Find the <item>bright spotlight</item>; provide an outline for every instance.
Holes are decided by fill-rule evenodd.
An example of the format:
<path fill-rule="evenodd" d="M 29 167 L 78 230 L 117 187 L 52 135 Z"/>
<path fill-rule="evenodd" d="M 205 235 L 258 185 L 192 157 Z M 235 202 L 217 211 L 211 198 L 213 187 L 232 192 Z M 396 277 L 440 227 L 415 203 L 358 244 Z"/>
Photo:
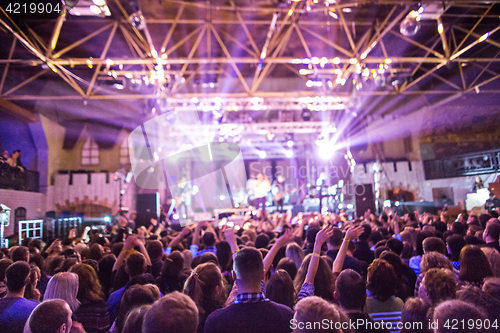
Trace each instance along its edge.
<path fill-rule="evenodd" d="M 178 220 L 179 218 L 179 216 L 176 212 L 175 215 L 174 213 L 172 217 L 173 219 L 174 220 Z"/>
<path fill-rule="evenodd" d="M 260 158 L 262 159 L 266 158 L 267 155 L 265 151 L 259 151 L 259 153 L 258 153 Z"/>
<path fill-rule="evenodd" d="M 292 140 L 290 140 L 287 142 L 287 146 L 290 148 L 293 147 L 294 143 Z"/>
<path fill-rule="evenodd" d="M 330 159 L 333 155 L 335 153 L 335 149 L 334 145 L 329 142 L 323 142 L 319 147 L 319 152 L 320 158 L 325 159 Z"/>
<path fill-rule="evenodd" d="M 293 157 L 293 151 L 291 150 L 286 150 L 285 153 L 286 157 L 290 158 Z"/>
<path fill-rule="evenodd" d="M 104 222 L 109 223 L 111 220 L 112 219 L 108 216 L 105 216 L 103 220 Z"/>

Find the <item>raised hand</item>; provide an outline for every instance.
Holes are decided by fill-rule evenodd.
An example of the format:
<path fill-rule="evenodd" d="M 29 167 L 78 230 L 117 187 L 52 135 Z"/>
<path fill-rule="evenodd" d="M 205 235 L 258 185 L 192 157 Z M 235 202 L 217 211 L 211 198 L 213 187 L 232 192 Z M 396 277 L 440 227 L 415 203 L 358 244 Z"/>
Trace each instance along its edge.
<path fill-rule="evenodd" d="M 124 250 L 128 250 L 133 249 L 136 244 L 138 239 L 137 236 L 138 235 L 132 234 L 128 236 L 125 241 L 124 246 L 123 245 Z"/>
<path fill-rule="evenodd" d="M 359 227 L 349 229 L 346 233 L 345 238 L 349 240 L 352 240 L 359 237 L 364 231 L 364 228 L 361 226 L 357 226 Z"/>
<path fill-rule="evenodd" d="M 285 246 L 292 240 L 293 236 L 293 232 L 289 229 L 287 229 L 282 236 L 277 239 L 276 242 L 281 246 L 279 247 Z"/>
<path fill-rule="evenodd" d="M 333 234 L 333 226 L 331 225 L 328 226 L 322 229 L 318 232 L 316 236 L 315 245 L 319 244 L 321 247 Z"/>

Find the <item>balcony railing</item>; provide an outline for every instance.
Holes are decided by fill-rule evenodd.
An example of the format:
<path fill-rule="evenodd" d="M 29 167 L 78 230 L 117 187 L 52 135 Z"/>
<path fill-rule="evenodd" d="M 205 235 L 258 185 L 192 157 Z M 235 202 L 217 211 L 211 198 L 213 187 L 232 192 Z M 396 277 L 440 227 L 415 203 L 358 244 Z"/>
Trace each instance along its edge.
<path fill-rule="evenodd" d="M 39 192 L 39 173 L 35 171 L 26 170 L 23 172 L 16 168 L 12 168 L 9 166 L 4 164 L 0 166 L 0 188 L 5 189 L 12 189 L 24 191 L 35 192 Z"/>

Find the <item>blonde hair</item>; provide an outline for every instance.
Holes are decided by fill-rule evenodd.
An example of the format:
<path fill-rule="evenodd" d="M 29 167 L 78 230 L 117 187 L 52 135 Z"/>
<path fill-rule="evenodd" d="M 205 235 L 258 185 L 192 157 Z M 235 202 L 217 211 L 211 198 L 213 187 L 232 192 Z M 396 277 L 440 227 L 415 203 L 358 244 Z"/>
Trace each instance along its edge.
<path fill-rule="evenodd" d="M 63 272 L 55 274 L 48 283 L 44 296 L 44 301 L 52 299 L 61 299 L 67 302 L 73 312 L 77 310 L 80 304 L 81 303 L 77 300 L 77 296 L 79 284 L 79 279 L 77 274 L 69 272 Z"/>
<path fill-rule="evenodd" d="M 299 269 L 305 256 L 303 249 L 295 242 L 293 242 L 287 245 L 285 255 L 293 261 L 298 269 Z"/>
<path fill-rule="evenodd" d="M 326 319 L 332 323 L 348 323 L 349 321 L 347 316 L 337 305 L 330 303 L 320 297 L 314 296 L 307 297 L 298 302 L 295 307 L 295 319 L 300 322 L 322 323 L 322 321 Z M 330 332 L 340 332 L 347 333 L 352 331 L 348 329 L 340 329 L 340 327 L 344 327 L 345 324 L 338 325 L 332 324 Z M 293 332 L 309 332 L 314 331 L 309 329 L 301 329 L 299 328 Z M 320 331 L 322 327 L 314 327 L 312 328 Z"/>

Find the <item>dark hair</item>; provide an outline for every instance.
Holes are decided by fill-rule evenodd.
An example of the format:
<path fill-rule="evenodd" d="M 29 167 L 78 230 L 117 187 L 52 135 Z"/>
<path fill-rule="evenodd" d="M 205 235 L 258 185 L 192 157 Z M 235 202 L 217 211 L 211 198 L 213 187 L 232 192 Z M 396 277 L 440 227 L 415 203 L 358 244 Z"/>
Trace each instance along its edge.
<path fill-rule="evenodd" d="M 438 252 L 444 255 L 446 255 L 447 251 L 446 250 L 446 245 L 443 241 L 443 240 L 437 237 L 427 237 L 427 238 L 423 240 L 423 243 L 424 253 L 431 252 Z"/>
<path fill-rule="evenodd" d="M 224 279 L 218 266 L 211 262 L 207 262 L 196 267 L 186 281 L 184 288 L 184 293 L 188 295 L 196 304 L 200 317 L 205 316 L 205 318 L 214 311 L 224 307 L 226 299 L 224 284 Z"/>
<path fill-rule="evenodd" d="M 151 259 L 157 259 L 162 257 L 163 255 L 163 245 L 161 241 L 157 240 L 150 240 L 152 241 L 148 241 L 146 245 L 146 249 L 148 254 Z"/>
<path fill-rule="evenodd" d="M 126 266 L 129 276 L 134 277 L 132 276 L 137 276 L 143 274 L 145 271 L 146 265 L 146 261 L 144 255 L 141 253 L 134 253 L 130 254 L 126 261 Z"/>
<path fill-rule="evenodd" d="M 373 244 L 376 244 L 381 241 L 385 240 L 384 236 L 383 235 L 380 231 L 376 230 L 372 232 L 369 239 Z"/>
<path fill-rule="evenodd" d="M 488 277 L 492 277 L 493 273 L 489 262 L 486 256 L 482 250 L 478 247 L 473 245 L 466 245 L 462 250 L 460 254 L 460 266 L 459 279 L 464 282 L 467 282 L 479 285 L 482 285 L 484 279 Z"/>
<path fill-rule="evenodd" d="M 468 303 L 476 306 L 485 312 L 490 320 L 494 320 L 500 317 L 500 300 L 491 295 L 475 286 L 469 285 L 467 286 L 463 286 L 457 293 L 458 299 L 459 299 Z M 499 330 L 495 330 L 496 333 Z"/>
<path fill-rule="evenodd" d="M 363 310 L 366 300 L 366 284 L 363 278 L 360 274 L 355 271 L 351 269 L 346 269 L 341 272 L 337 278 L 335 285 L 335 291 L 337 295 L 339 304 L 343 308 L 347 310 Z"/>
<path fill-rule="evenodd" d="M 89 251 L 87 258 L 97 260 L 95 261 L 99 261 L 102 257 L 102 254 L 101 245 L 95 243 L 90 246 Z"/>
<path fill-rule="evenodd" d="M 39 304 L 33 311 L 29 317 L 28 322 L 29 328 L 32 333 L 57 333 L 63 324 L 68 324 L 68 311 L 69 307 L 65 301 L 60 299 L 50 299 L 52 300 L 47 300 Z"/>
<path fill-rule="evenodd" d="M 404 241 L 403 244 L 403 250 L 401 254 L 401 257 L 404 259 L 409 259 L 412 257 L 413 253 L 413 247 L 411 243 Z"/>
<path fill-rule="evenodd" d="M 460 222 L 454 222 L 452 225 L 452 226 L 451 230 L 455 233 L 460 235 L 464 235 L 465 233 L 465 225 Z"/>
<path fill-rule="evenodd" d="M 422 231 L 418 233 L 417 232 L 416 241 L 416 254 L 421 256 L 422 255 L 424 254 L 423 243 L 424 239 L 429 238 L 427 237 L 432 237 L 435 235 L 430 231 Z"/>
<path fill-rule="evenodd" d="M 13 292 L 20 292 L 27 284 L 31 269 L 28 263 L 23 261 L 19 261 L 14 263 L 8 267 L 5 274 L 8 291 Z"/>
<path fill-rule="evenodd" d="M 313 227 L 315 228 L 310 228 L 307 230 L 306 237 L 307 241 L 311 244 L 314 244 L 316 237 L 317 233 L 321 230 L 319 228 Z"/>
<path fill-rule="evenodd" d="M 296 276 L 298 271 L 297 267 L 292 259 L 286 257 L 281 259 L 276 267 L 276 270 L 282 269 L 283 270 L 287 271 L 287 272 L 292 280 L 293 281 L 294 280 Z"/>
<path fill-rule="evenodd" d="M 329 244 L 334 247 L 340 247 L 342 243 L 343 239 L 343 234 L 341 230 L 339 228 L 335 227 L 334 226 L 332 235 L 329 239 Z"/>
<path fill-rule="evenodd" d="M 500 300 L 500 277 L 491 277 L 485 279 L 482 288 L 484 292 L 495 297 L 499 302 Z"/>
<path fill-rule="evenodd" d="M 77 264 L 71 268 L 70 272 L 77 273 L 79 281 L 77 298 L 80 302 L 89 301 L 102 301 L 104 298 L 104 294 L 96 273 L 93 267 L 89 265 L 85 264 Z"/>
<path fill-rule="evenodd" d="M 165 260 L 163 264 L 162 270 L 160 275 L 157 279 L 157 283 L 159 287 L 161 292 L 164 294 L 175 291 L 182 291 L 182 286 L 179 280 L 179 276 L 184 266 L 184 258 L 179 251 L 173 251 Z"/>
<path fill-rule="evenodd" d="M 462 248 L 466 246 L 466 244 L 465 240 L 462 235 L 454 234 L 446 238 L 446 242 L 449 248 L 451 253 L 450 252 L 451 260 L 454 261 L 459 261 L 460 253 L 462 249 Z"/>
<path fill-rule="evenodd" d="M 403 250 L 404 247 L 403 242 L 396 238 L 393 237 L 388 240 L 387 241 L 386 246 L 393 252 L 399 256 L 402 254 Z"/>
<path fill-rule="evenodd" d="M 13 264 L 12 260 L 8 259 L 1 259 L 0 262 L 0 282 L 3 282 L 5 278 L 5 274 L 8 267 Z"/>
<path fill-rule="evenodd" d="M 137 307 L 147 304 L 152 304 L 160 298 L 159 290 L 155 286 L 151 284 L 145 285 L 134 285 L 124 291 L 120 302 L 118 314 L 116 320 L 116 326 L 117 332 L 122 332 L 126 317 L 131 310 Z"/>
<path fill-rule="evenodd" d="M 368 242 L 368 241 L 370 238 L 372 231 L 372 229 L 370 225 L 368 224 L 363 224 L 360 226 L 362 226 L 364 230 L 363 232 L 358 238 L 360 242 Z"/>
<path fill-rule="evenodd" d="M 278 269 L 270 278 L 266 287 L 266 298 L 277 303 L 285 305 L 292 309 L 293 309 L 296 299 L 294 287 L 293 282 L 288 272 L 282 269 Z"/>
<path fill-rule="evenodd" d="M 394 295 L 396 291 L 397 279 L 394 269 L 388 262 L 382 259 L 375 259 L 370 265 L 368 269 L 367 288 L 370 292 L 372 297 L 379 300 L 383 302 L 387 300 Z"/>
<path fill-rule="evenodd" d="M 425 290 L 434 306 L 444 301 L 456 298 L 456 278 L 454 272 L 448 269 L 444 268 L 433 268 L 428 270 L 425 274 L 424 283 Z"/>
<path fill-rule="evenodd" d="M 205 232 L 202 238 L 202 241 L 205 246 L 213 246 L 215 243 L 215 237 L 213 233 L 208 231 L 206 232 Z"/>
<path fill-rule="evenodd" d="M 255 242 L 255 248 L 259 249 L 260 248 L 267 248 L 269 244 L 270 240 L 269 236 L 266 234 L 261 234 L 257 236 Z"/>
<path fill-rule="evenodd" d="M 479 217 L 479 222 L 482 228 L 485 229 L 486 229 L 486 225 L 488 221 L 492 218 L 492 216 L 488 214 L 481 214 Z"/>
<path fill-rule="evenodd" d="M 220 267 L 222 272 L 230 271 L 232 267 L 232 252 L 229 243 L 226 241 L 222 241 L 218 243 L 217 242 L 216 248 L 217 252 L 216 253 Z"/>
<path fill-rule="evenodd" d="M 29 257 L 30 255 L 28 247 L 24 246 L 20 246 L 17 248 L 12 252 L 11 259 L 13 262 L 22 261 L 28 262 L 29 261 Z"/>
<path fill-rule="evenodd" d="M 112 285 L 112 272 L 115 261 L 116 263 L 116 258 L 114 254 L 108 254 L 104 255 L 98 263 L 97 275 L 102 286 L 103 291 L 107 296 L 109 293 L 109 291 Z"/>
<path fill-rule="evenodd" d="M 489 236 L 495 240 L 498 240 L 500 236 L 500 221 L 494 217 L 487 222 L 486 227 L 484 232 L 488 234 Z"/>
<path fill-rule="evenodd" d="M 417 298 L 410 297 L 406 301 L 402 310 L 401 321 L 403 323 L 403 327 L 399 333 L 430 333 L 429 324 L 429 320 L 431 315 L 431 305 L 425 300 L 421 298 Z M 405 323 L 416 323 L 408 326 L 411 327 L 406 329 Z M 410 328 L 415 327 L 415 330 Z"/>
<path fill-rule="evenodd" d="M 240 251 L 234 256 L 234 262 L 233 266 L 238 280 L 241 280 L 245 285 L 259 284 L 262 278 L 263 270 L 264 270 L 263 261 L 261 253 L 257 249 L 253 248 L 245 248 Z"/>
<path fill-rule="evenodd" d="M 30 254 L 30 259 L 29 263 L 33 263 L 34 264 L 40 269 L 41 277 L 46 277 L 47 275 L 45 263 L 45 261 L 43 257 L 40 253 Z"/>
<path fill-rule="evenodd" d="M 389 248 L 385 246 L 380 246 L 378 247 L 377 247 L 374 253 L 375 258 L 379 258 L 382 253 L 386 251 L 390 251 L 390 248 Z"/>
<path fill-rule="evenodd" d="M 314 293 L 315 295 L 332 302 L 334 301 L 333 297 L 334 287 L 334 276 L 331 269 L 326 262 L 323 257 L 319 257 L 318 269 L 313 283 L 315 288 Z M 305 280 L 308 269 L 313 254 L 308 254 L 304 259 L 300 267 L 294 280 L 294 286 L 297 293 L 299 292 Z"/>

